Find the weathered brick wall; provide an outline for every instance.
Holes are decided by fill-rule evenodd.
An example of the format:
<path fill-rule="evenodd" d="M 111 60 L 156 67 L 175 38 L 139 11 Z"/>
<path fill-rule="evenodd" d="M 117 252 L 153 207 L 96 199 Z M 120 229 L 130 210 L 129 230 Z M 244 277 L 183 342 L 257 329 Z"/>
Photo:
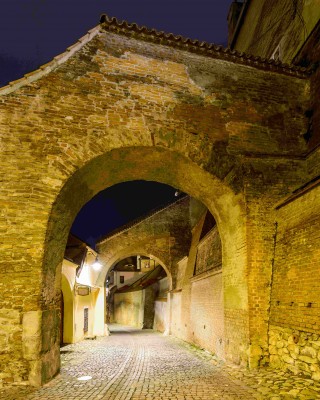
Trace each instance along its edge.
<path fill-rule="evenodd" d="M 288 326 L 298 329 L 313 332 L 320 332 L 319 317 L 320 283 L 317 278 L 320 272 L 320 251 L 318 242 L 320 235 L 319 229 L 320 225 L 320 188 L 315 188 L 279 210 L 277 239 L 276 244 L 275 265 L 273 276 L 271 319 L 272 324 Z"/>
<path fill-rule="evenodd" d="M 183 283 L 185 276 L 188 259 L 189 258 L 185 257 L 177 263 L 175 267 L 176 271 L 176 289 L 180 290 L 181 288 L 182 290 Z"/>
<path fill-rule="evenodd" d="M 14 380 L 20 381 L 21 380 L 28 380 L 29 371 L 28 370 L 27 360 L 23 360 L 23 354 L 17 350 L 16 342 L 22 343 L 22 340 L 26 338 L 26 333 L 23 334 L 21 323 L 21 317 L 18 310 L 3 308 L 0 312 L 0 324 L 6 328 L 1 331 L 0 338 L 0 356 L 1 364 L 6 366 L 2 371 L 0 376 L 3 383 L 5 384 L 14 382 Z M 16 373 L 12 372 L 16 370 Z M 10 357 L 7 355 L 10 354 Z"/>
<path fill-rule="evenodd" d="M 225 342 L 224 321 L 224 307 L 222 273 L 222 265 L 221 242 L 216 224 L 197 245 L 197 256 L 194 271 L 194 276 L 191 280 L 191 299 L 190 320 L 193 342 L 198 345 L 214 353 L 219 357 L 224 358 L 224 346 Z M 200 220 L 201 228 L 203 225 L 203 219 Z"/>
<path fill-rule="evenodd" d="M 320 253 L 319 242 L 320 212 L 320 186 L 315 186 L 291 201 L 282 205 L 277 212 L 277 219 L 278 225 L 275 243 L 275 257 L 272 281 L 272 290 L 270 316 L 270 362 L 273 367 L 288 369 L 295 373 L 302 373 L 315 379 L 320 379 L 319 345 L 320 331 L 319 317 L 320 287 L 319 279 L 320 273 Z"/>
<path fill-rule="evenodd" d="M 170 325 L 170 333 L 180 338 L 182 334 L 180 331 L 184 331 L 181 319 L 182 306 L 181 305 L 181 292 L 184 285 L 185 276 L 187 267 L 188 260 L 186 256 L 176 264 L 176 289 L 170 293 L 170 297 L 168 307 L 170 307 L 170 313 L 169 317 Z"/>
<path fill-rule="evenodd" d="M 318 0 L 305 1 L 301 0 L 294 1 L 288 0 L 251 0 L 242 20 L 239 31 L 231 45 L 234 49 L 265 58 L 279 57 L 280 61 L 305 67 L 312 71 L 311 80 L 311 101 L 305 112 L 309 122 L 309 126 L 305 133 L 305 137 L 309 150 L 319 145 L 320 137 L 320 111 L 319 102 L 320 74 L 319 65 L 320 43 L 320 9 Z"/>
<path fill-rule="evenodd" d="M 190 319 L 193 341 L 197 345 L 206 349 L 212 352 L 221 358 L 224 358 L 224 345 L 225 341 L 224 322 L 223 292 L 222 271 L 213 273 L 206 277 L 199 278 L 195 276 L 192 281 L 191 294 L 191 317 Z"/>
<path fill-rule="evenodd" d="M 168 313 L 170 312 L 170 302 L 168 308 L 167 304 L 169 287 L 169 281 L 167 277 L 157 282 L 156 292 L 156 296 L 154 306 L 154 320 L 153 329 L 161 332 L 165 332 L 169 333 L 169 326 L 168 328 L 169 317 Z"/>
<path fill-rule="evenodd" d="M 197 220 L 193 230 L 193 236 L 188 255 L 178 263 L 178 285 L 171 295 L 170 303 L 171 307 L 171 331 L 174 335 L 204 348 L 216 354 L 221 358 L 225 358 L 224 349 L 225 339 L 224 322 L 225 318 L 224 313 L 224 300 L 222 276 L 221 242 L 220 242 L 218 230 L 216 225 L 198 244 L 205 219 L 206 212 L 205 209 Z M 209 268 L 202 268 L 205 264 Z"/>
<path fill-rule="evenodd" d="M 320 18 L 318 23 L 299 52 L 294 61 L 296 65 L 303 65 L 313 71 L 311 78 L 311 96 L 309 108 L 306 113 L 309 120 L 308 128 L 305 137 L 308 144 L 309 151 L 318 147 L 320 140 L 320 99 L 319 95 L 320 87 L 320 67 L 319 69 L 320 61 Z"/>
<path fill-rule="evenodd" d="M 274 207 L 284 196 L 289 194 L 306 179 L 307 175 L 305 164 L 298 159 L 293 158 L 272 160 L 268 159 L 262 160 L 254 159 L 247 159 L 243 166 L 244 179 L 248 181 L 245 185 L 246 201 L 246 232 L 247 242 L 251 244 L 247 252 L 248 266 L 248 301 L 250 320 L 248 328 L 251 338 L 249 362 L 252 368 L 269 362 L 268 337 L 268 325 L 270 305 L 270 290 L 272 283 L 272 272 L 274 252 L 274 240 L 276 215 Z"/>
<path fill-rule="evenodd" d="M 246 214 L 241 167 L 243 155 L 295 155 L 304 151 L 306 145 L 300 135 L 305 131 L 306 120 L 303 113 L 308 99 L 309 82 L 279 68 L 276 74 L 266 65 L 250 63 L 231 55 L 224 59 L 223 53 L 213 49 L 204 55 L 146 41 L 143 36 L 128 37 L 116 32 L 100 32 L 97 28 L 68 52 L 40 70 L 0 91 L 0 121 L 1 155 L 0 159 L 1 201 L 0 226 L 1 234 L 0 305 L 3 313 L 15 315 L 10 332 L 0 325 L 0 334 L 6 344 L 0 358 L 4 379 L 19 381 L 28 378 L 34 384 L 40 384 L 50 379 L 59 370 L 59 301 L 61 282 L 61 264 L 70 226 L 80 208 L 102 189 L 123 181 L 138 179 L 153 180 L 171 185 L 201 200 L 213 213 L 218 223 L 223 247 L 225 302 L 225 314 L 228 325 L 227 335 L 233 345 L 226 350 L 237 359 L 240 347 L 243 355 L 247 352 L 248 330 Z M 29 337 L 28 326 L 34 320 L 39 329 Z"/>
<path fill-rule="evenodd" d="M 218 270 L 222 268 L 222 255 L 221 242 L 217 226 L 216 226 L 202 239 L 198 245 L 196 262 L 195 265 L 195 270 L 194 274 L 197 275 L 213 269 Z"/>
<path fill-rule="evenodd" d="M 182 257 L 188 253 L 191 237 L 189 217 L 189 203 L 190 199 L 186 197 L 158 212 L 135 224 L 129 228 L 105 239 L 103 239 L 97 244 L 97 248 L 103 262 L 104 267 L 100 274 L 99 280 L 100 284 L 104 283 L 108 270 L 113 266 L 115 262 L 122 258 L 122 254 L 134 254 L 131 252 L 141 250 L 141 253 L 137 252 L 135 254 L 148 254 L 153 256 L 160 260 L 170 278 L 171 285 L 175 286 L 176 272 L 173 267 Z"/>
<path fill-rule="evenodd" d="M 170 303 L 170 333 L 175 336 L 179 338 L 183 338 L 183 332 L 185 331 L 184 326 L 182 323 L 181 315 L 182 311 L 182 303 L 181 305 L 182 294 L 180 290 L 179 292 L 175 292 L 171 294 Z"/>

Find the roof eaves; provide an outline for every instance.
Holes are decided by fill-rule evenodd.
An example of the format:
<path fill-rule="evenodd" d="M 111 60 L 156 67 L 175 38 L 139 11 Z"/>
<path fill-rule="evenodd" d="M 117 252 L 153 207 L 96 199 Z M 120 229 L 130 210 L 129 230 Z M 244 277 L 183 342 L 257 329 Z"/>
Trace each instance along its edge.
<path fill-rule="evenodd" d="M 235 44 L 237 38 L 239 34 L 241 26 L 242 26 L 244 19 L 245 16 L 250 2 L 250 0 L 245 0 L 242 7 L 241 12 L 238 19 L 235 30 L 230 42 L 230 48 L 233 48 Z"/>
<path fill-rule="evenodd" d="M 67 48 L 66 51 L 56 56 L 49 62 L 39 67 L 38 69 L 26 74 L 21 78 L 8 83 L 9 84 L 0 88 L 0 96 L 3 95 L 9 94 L 24 86 L 25 86 L 47 75 L 60 65 L 64 63 L 78 51 L 94 37 L 99 33 L 100 29 L 100 25 L 99 25 L 90 30 L 73 45 Z"/>
<path fill-rule="evenodd" d="M 224 48 L 223 46 L 183 37 L 183 36 L 156 30 L 125 21 L 119 21 L 114 17 L 109 17 L 104 13 L 100 20 L 101 28 L 105 31 L 144 41 L 151 42 L 155 44 L 173 47 L 185 51 L 198 54 L 207 57 L 224 60 L 264 70 L 271 72 L 275 72 L 300 78 L 304 78 L 309 77 L 312 72 L 305 68 L 293 65 L 284 64 L 279 61 L 272 59 L 267 59 L 256 56 L 250 55 L 228 48 Z"/>

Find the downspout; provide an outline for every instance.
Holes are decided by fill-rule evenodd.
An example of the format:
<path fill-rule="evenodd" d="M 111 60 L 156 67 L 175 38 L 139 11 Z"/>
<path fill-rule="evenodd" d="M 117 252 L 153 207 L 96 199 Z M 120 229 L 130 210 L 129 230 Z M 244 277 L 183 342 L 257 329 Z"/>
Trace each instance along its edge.
<path fill-rule="evenodd" d="M 244 2 L 237 22 L 236 27 L 233 34 L 232 38 L 228 46 L 231 49 L 233 49 L 235 43 L 238 35 L 246 13 L 249 5 L 250 4 L 250 0 L 244 0 Z"/>
<path fill-rule="evenodd" d="M 272 237 L 273 239 L 273 255 L 271 261 L 271 272 L 270 281 L 269 308 L 268 312 L 269 316 L 268 317 L 267 336 L 268 344 L 267 342 L 269 358 L 270 358 L 270 313 L 271 309 L 273 284 L 274 276 L 274 272 L 276 257 L 277 240 L 278 232 L 278 224 L 277 220 L 274 224 L 274 233 Z M 270 362 L 270 361 L 271 360 L 267 361 Z"/>

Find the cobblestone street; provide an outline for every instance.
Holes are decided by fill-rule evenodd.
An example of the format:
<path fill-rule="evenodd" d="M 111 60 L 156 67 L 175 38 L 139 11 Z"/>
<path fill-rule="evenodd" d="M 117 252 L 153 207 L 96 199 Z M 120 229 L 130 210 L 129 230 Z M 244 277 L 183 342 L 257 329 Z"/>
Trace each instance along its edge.
<path fill-rule="evenodd" d="M 111 329 L 111 336 L 94 340 L 86 340 L 77 344 L 64 346 L 61 350 L 62 365 L 60 374 L 45 386 L 37 390 L 20 387 L 8 389 L 0 389 L 0 398 L 8 400 L 69 400 L 100 399 L 111 400 L 138 399 L 189 400 L 222 399 L 320 399 L 320 383 L 283 373 L 270 370 L 254 371 L 219 364 L 213 356 L 206 352 L 171 337 L 167 337 L 149 330 L 141 330 L 113 325 Z"/>

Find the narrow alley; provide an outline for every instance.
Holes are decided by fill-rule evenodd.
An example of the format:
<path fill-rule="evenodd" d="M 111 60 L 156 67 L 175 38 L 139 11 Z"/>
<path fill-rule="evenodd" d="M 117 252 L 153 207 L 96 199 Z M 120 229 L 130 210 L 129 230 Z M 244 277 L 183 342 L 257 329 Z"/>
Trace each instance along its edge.
<path fill-rule="evenodd" d="M 238 367 L 221 365 L 211 354 L 172 337 L 163 335 L 150 330 L 142 330 L 111 324 L 111 335 L 93 340 L 85 340 L 76 344 L 67 345 L 61 348 L 61 373 L 50 382 L 37 390 L 24 387 L 10 388 L 10 391 L 0 390 L 0 398 L 8 400 L 68 400 L 93 399 L 117 400 L 160 399 L 166 400 L 253 399 L 320 399 L 320 383 L 281 372 L 275 373 L 269 369 L 250 371 Z"/>

